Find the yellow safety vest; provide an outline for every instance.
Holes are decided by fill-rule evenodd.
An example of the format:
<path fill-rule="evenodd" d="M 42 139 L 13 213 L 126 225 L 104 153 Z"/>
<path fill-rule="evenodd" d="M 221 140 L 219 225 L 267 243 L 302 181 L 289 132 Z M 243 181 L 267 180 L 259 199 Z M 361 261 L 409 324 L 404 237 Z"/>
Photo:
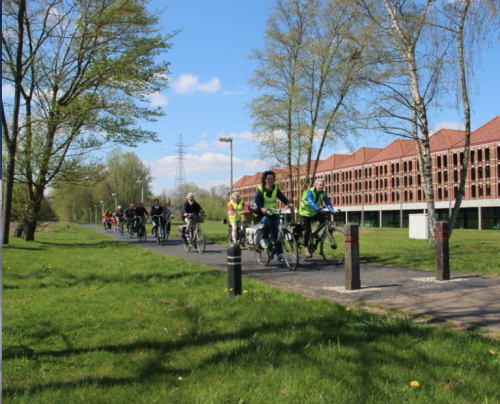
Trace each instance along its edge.
<path fill-rule="evenodd" d="M 264 202 L 264 206 L 266 209 L 277 208 L 277 197 L 278 187 L 274 185 L 273 193 L 272 191 L 271 197 L 268 197 L 262 185 L 260 185 L 257 187 L 263 196 Z M 267 212 L 266 215 L 271 215 L 276 214 L 271 212 Z"/>
<path fill-rule="evenodd" d="M 317 211 L 312 207 L 306 199 L 308 191 L 312 192 L 314 200 L 318 206 L 321 206 L 323 200 L 327 192 L 323 191 L 319 194 L 319 200 L 316 202 L 317 195 L 314 187 L 304 191 L 300 204 L 299 211 L 299 215 L 308 217 L 312 217 L 316 215 Z"/>
<path fill-rule="evenodd" d="M 232 199 L 228 204 L 228 220 L 231 221 L 240 221 L 241 217 L 240 212 L 244 211 L 243 204 L 244 204 L 243 200 L 240 200 L 239 204 L 236 204 Z M 229 210 L 229 206 L 232 206 L 234 211 L 236 214 L 236 216 L 233 216 Z"/>

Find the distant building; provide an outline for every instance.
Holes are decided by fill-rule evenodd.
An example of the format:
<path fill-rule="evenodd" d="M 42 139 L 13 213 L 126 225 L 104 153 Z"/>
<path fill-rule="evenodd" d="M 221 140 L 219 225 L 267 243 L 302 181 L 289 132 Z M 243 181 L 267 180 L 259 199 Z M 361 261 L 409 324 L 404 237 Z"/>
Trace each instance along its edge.
<path fill-rule="evenodd" d="M 414 140 L 397 139 L 385 148 L 362 148 L 351 155 L 334 154 L 319 162 L 316 177 L 325 180 L 327 192 L 335 208 L 339 208 L 345 212 L 344 220 L 367 226 L 382 227 L 408 227 L 408 215 L 414 213 L 423 213 L 426 209 L 423 189 L 418 169 L 417 157 Z M 500 229 L 500 115 L 493 119 L 471 134 L 471 151 L 464 197 L 456 224 L 456 228 L 476 229 Z M 435 205 L 440 220 L 447 220 L 451 212 L 458 190 L 463 157 L 462 151 L 465 137 L 465 131 L 442 129 L 430 137 Z M 233 186 L 234 190 L 238 190 L 246 203 L 251 201 L 261 180 L 262 172 L 240 178 Z M 276 169 L 277 181 L 284 194 L 289 198 L 288 183 L 288 176 L 285 169 Z M 297 201 L 297 193 L 303 187 L 297 186 L 299 179 L 294 172 L 293 197 Z M 305 167 L 299 167 L 301 185 L 304 181 Z"/>

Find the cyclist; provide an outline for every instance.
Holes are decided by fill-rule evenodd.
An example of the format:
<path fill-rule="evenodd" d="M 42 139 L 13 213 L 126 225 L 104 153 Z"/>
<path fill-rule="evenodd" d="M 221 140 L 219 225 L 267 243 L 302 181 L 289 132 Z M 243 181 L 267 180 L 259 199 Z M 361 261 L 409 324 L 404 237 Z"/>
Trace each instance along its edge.
<path fill-rule="evenodd" d="M 114 214 L 115 217 L 117 222 L 117 227 L 119 224 L 119 222 L 124 220 L 124 212 L 121 206 L 118 206 L 118 207 Z"/>
<path fill-rule="evenodd" d="M 108 210 L 106 210 L 102 216 L 102 220 L 104 229 L 106 229 L 106 230 L 110 228 L 111 218 Z"/>
<path fill-rule="evenodd" d="M 159 199 L 155 199 L 153 205 L 150 210 L 150 215 L 153 216 L 161 216 L 160 218 L 156 217 L 152 217 L 151 219 L 153 223 L 154 227 L 152 230 L 152 234 L 154 234 L 155 227 L 158 232 L 160 232 L 160 226 L 164 227 L 164 220 L 163 213 L 164 215 L 164 210 L 163 206 L 160 205 L 160 203 Z"/>
<path fill-rule="evenodd" d="M 164 212 L 163 217 L 164 215 L 164 223 L 167 224 L 166 228 L 164 229 L 164 233 L 167 234 L 169 234 L 171 229 L 171 221 L 169 219 L 173 218 L 174 215 L 172 211 L 167 207 L 167 203 L 166 202 L 163 206 Z"/>
<path fill-rule="evenodd" d="M 134 204 L 130 204 L 128 208 L 124 211 L 124 217 L 126 218 L 127 222 L 127 232 L 132 225 L 132 229 L 133 227 L 133 223 L 135 216 L 135 209 Z"/>
<path fill-rule="evenodd" d="M 278 199 L 284 204 L 292 208 L 293 204 L 286 198 L 275 184 L 275 173 L 272 171 L 265 171 L 262 176 L 261 180 L 262 184 L 257 187 L 257 191 L 254 199 L 257 204 L 260 213 L 257 218 L 264 226 L 263 231 L 263 236 L 260 242 L 261 248 L 268 249 L 265 240 L 271 232 L 276 241 L 278 237 L 279 216 L 274 212 L 269 212 L 268 209 L 272 208 L 276 209 Z M 284 260 L 281 242 L 276 242 L 276 252 L 278 261 L 283 262 Z"/>
<path fill-rule="evenodd" d="M 186 234 L 190 235 L 190 230 L 194 223 L 192 217 L 188 217 L 188 214 L 192 214 L 205 215 L 205 213 L 199 204 L 195 200 L 193 193 L 188 193 L 186 201 L 183 204 L 181 208 L 181 214 L 184 220 L 187 225 L 186 230 Z"/>
<path fill-rule="evenodd" d="M 147 211 L 144 207 L 142 202 L 140 202 L 135 210 L 135 215 L 136 221 L 135 232 L 138 233 L 140 228 L 141 224 L 140 218 L 143 217 L 149 218 L 149 215 Z"/>
<path fill-rule="evenodd" d="M 238 227 L 242 228 L 241 227 L 241 218 L 240 213 L 244 211 L 249 211 L 248 207 L 241 198 L 239 192 L 233 192 L 232 197 L 230 201 L 227 206 L 228 206 L 228 220 L 231 226 L 231 230 L 232 238 L 233 242 L 237 240 L 237 237 Z"/>
<path fill-rule="evenodd" d="M 300 204 L 299 211 L 299 215 L 301 216 L 304 227 L 304 247 L 305 245 L 304 253 L 305 257 L 310 258 L 311 254 L 308 248 L 311 231 L 311 226 L 313 222 L 323 222 L 325 218 L 321 211 L 321 206 L 325 205 L 332 214 L 334 211 L 330 200 L 326 193 L 324 180 L 318 178 L 315 182 L 313 187 L 304 191 Z"/>

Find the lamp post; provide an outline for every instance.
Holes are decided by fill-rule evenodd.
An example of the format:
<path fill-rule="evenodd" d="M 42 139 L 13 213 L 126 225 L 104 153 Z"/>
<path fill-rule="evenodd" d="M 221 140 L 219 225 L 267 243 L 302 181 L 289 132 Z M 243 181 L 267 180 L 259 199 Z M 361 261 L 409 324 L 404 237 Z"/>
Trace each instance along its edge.
<path fill-rule="evenodd" d="M 230 137 L 220 136 L 218 140 L 225 143 L 230 143 L 230 170 L 230 190 L 231 198 L 233 191 L 233 138 Z"/>
<path fill-rule="evenodd" d="M 142 180 L 137 180 L 137 183 L 141 183 L 141 201 L 143 204 L 144 200 L 144 181 Z"/>
<path fill-rule="evenodd" d="M 117 205 L 118 207 L 117 202 L 117 195 L 116 193 L 112 193 L 112 196 L 116 197 L 115 198 L 115 212 L 117 209 Z"/>
<path fill-rule="evenodd" d="M 97 224 L 97 206 L 94 206 L 95 212 L 95 224 Z"/>

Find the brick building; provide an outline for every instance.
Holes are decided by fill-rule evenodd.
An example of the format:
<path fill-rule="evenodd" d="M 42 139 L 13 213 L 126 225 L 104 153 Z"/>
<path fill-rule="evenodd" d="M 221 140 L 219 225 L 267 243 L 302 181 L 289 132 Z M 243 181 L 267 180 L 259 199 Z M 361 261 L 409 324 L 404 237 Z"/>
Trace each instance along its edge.
<path fill-rule="evenodd" d="M 335 208 L 340 208 L 345 214 L 344 220 L 367 226 L 386 227 L 408 227 L 408 215 L 414 213 L 423 213 L 426 208 L 423 189 L 419 173 L 414 140 L 397 139 L 385 148 L 362 148 L 351 155 L 334 154 L 319 162 L 316 177 L 324 179 L 327 192 Z M 493 119 L 472 133 L 471 138 L 471 152 L 465 192 L 456 226 L 458 228 L 483 229 L 500 229 L 500 115 Z M 464 131 L 441 129 L 430 137 L 433 182 L 436 208 L 440 219 L 447 220 L 451 212 L 458 189 L 463 155 Z M 253 199 L 257 187 L 260 183 L 262 172 L 246 175 L 233 184 L 233 190 L 238 190 L 247 204 Z M 285 195 L 290 198 L 287 181 L 288 177 L 285 169 L 272 170 L 277 173 L 277 183 Z M 299 191 L 304 180 L 305 168 L 300 166 L 300 177 L 293 180 L 293 200 L 297 201 Z"/>

